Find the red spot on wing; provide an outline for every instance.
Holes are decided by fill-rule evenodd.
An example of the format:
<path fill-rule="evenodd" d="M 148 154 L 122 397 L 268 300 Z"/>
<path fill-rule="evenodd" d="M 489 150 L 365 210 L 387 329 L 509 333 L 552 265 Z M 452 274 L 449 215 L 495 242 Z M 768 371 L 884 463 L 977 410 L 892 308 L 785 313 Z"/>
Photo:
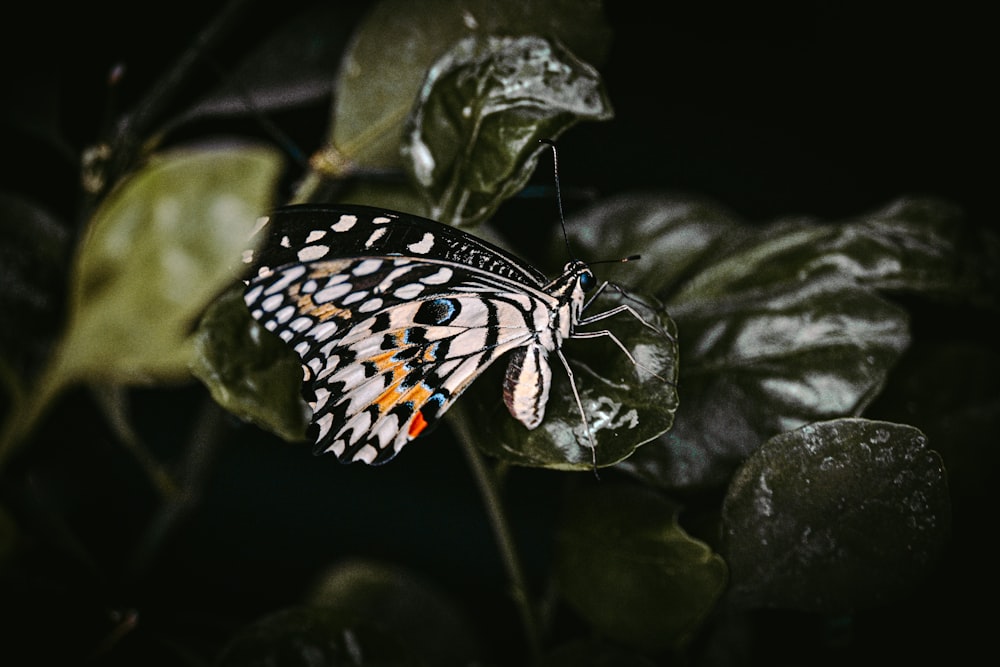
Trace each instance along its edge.
<path fill-rule="evenodd" d="M 421 412 L 417 411 L 415 414 L 409 426 L 408 434 L 411 439 L 416 437 L 428 426 L 428 422 L 424 418 Z"/>

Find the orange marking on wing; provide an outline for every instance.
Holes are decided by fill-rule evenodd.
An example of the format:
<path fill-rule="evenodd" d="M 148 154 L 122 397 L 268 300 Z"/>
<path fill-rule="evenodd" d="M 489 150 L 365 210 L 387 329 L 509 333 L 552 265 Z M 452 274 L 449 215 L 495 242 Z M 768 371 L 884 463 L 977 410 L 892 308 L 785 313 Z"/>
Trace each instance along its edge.
<path fill-rule="evenodd" d="M 425 430 L 429 423 L 424 418 L 421 411 L 417 411 L 414 415 L 410 423 L 408 434 L 411 439 L 417 437 L 421 432 Z"/>
<path fill-rule="evenodd" d="M 420 382 L 404 394 L 402 401 L 411 401 L 416 405 L 423 405 L 434 392 Z M 425 430 L 428 424 L 421 411 L 417 410 L 411 419 L 408 434 L 411 439 L 416 437 Z"/>
<path fill-rule="evenodd" d="M 399 350 L 398 346 L 401 344 L 403 336 L 402 332 L 396 332 L 394 335 L 396 347 L 391 348 L 381 353 L 370 357 L 368 360 L 375 364 L 376 368 L 380 371 L 387 370 L 399 366 L 404 362 L 393 358 Z"/>
<path fill-rule="evenodd" d="M 351 318 L 351 314 L 349 310 L 337 307 L 329 303 L 318 305 L 314 302 L 311 294 L 298 295 L 296 304 L 299 312 L 313 317 L 322 322 L 334 317 L 346 320 Z"/>
<path fill-rule="evenodd" d="M 326 261 L 318 262 L 311 265 L 310 271 L 308 277 L 312 279 L 319 280 L 327 279 L 336 274 L 341 272 L 346 266 L 350 264 L 350 260 L 328 260 Z"/>
<path fill-rule="evenodd" d="M 428 345 L 425 349 L 422 356 L 422 361 L 426 363 L 433 362 L 436 358 L 435 354 L 436 350 L 436 345 Z"/>
<path fill-rule="evenodd" d="M 384 372 L 387 370 L 392 372 L 392 378 L 389 385 L 373 402 L 379 406 L 380 413 L 385 414 L 394 406 L 409 399 L 406 398 L 412 393 L 412 389 L 404 394 L 400 392 L 399 386 L 406 374 L 404 370 L 404 362 L 399 361 L 383 366 L 378 366 L 380 371 Z M 384 359 L 385 355 L 380 355 L 379 359 Z"/>

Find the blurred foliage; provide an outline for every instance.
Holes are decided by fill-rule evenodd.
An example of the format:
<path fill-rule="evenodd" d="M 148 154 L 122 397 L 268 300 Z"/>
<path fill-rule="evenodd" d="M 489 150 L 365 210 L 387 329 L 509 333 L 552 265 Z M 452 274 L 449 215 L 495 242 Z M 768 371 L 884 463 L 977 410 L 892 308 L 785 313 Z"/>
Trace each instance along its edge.
<path fill-rule="evenodd" d="M 241 258 L 258 217 L 284 202 L 347 201 L 406 207 L 503 243 L 503 231 L 483 222 L 524 189 L 551 140 L 582 122 L 612 119 L 612 101 L 597 70 L 611 37 L 599 2 L 437 0 L 423 4 L 385 0 L 358 19 L 348 8 L 313 8 L 273 30 L 220 87 L 174 105 L 162 104 L 186 72 L 181 63 L 87 155 L 79 231 L 30 197 L 0 193 L 0 366 L 7 405 L 0 442 L 0 615 L 5 664 L 30 644 L 46 659 L 97 664 L 345 665 L 571 664 L 575 665 L 738 664 L 754 619 L 773 610 L 827 619 L 879 610 L 921 596 L 944 556 L 959 510 L 989 492 L 1000 392 L 995 349 L 924 343 L 913 325 L 915 308 L 995 315 L 997 240 L 967 227 L 958 208 L 938 199 L 905 197 L 850 221 L 786 220 L 751 225 L 712 201 L 654 191 L 600 199 L 566 219 L 566 232 L 532 242 L 546 269 L 566 262 L 566 242 L 580 258 L 614 261 L 641 251 L 642 262 L 600 264 L 598 274 L 629 289 L 606 288 L 588 314 L 626 305 L 629 311 L 592 324 L 613 331 L 637 364 L 609 339 L 572 341 L 565 347 L 586 417 L 582 417 L 559 364 L 544 424 L 529 433 L 499 409 L 500 378 L 486 373 L 448 414 L 468 460 L 499 548 L 479 563 L 464 554 L 479 537 L 451 528 L 457 508 L 437 494 L 461 482 L 440 471 L 414 481 L 396 509 L 419 517 L 402 527 L 379 525 L 367 517 L 379 483 L 407 462 L 341 476 L 316 460 L 321 482 L 289 482 L 323 519 L 309 523 L 321 546 L 290 554 L 299 507 L 269 484 L 245 491 L 251 507 L 224 506 L 224 522 L 251 572 L 212 584 L 240 610 L 204 609 L 170 592 L 170 576 L 198 577 L 200 554 L 182 551 L 171 539 L 240 481 L 215 469 L 230 440 L 239 470 L 262 435 L 271 479 L 287 474 L 274 438 L 301 440 L 308 420 L 296 357 L 248 316 L 241 298 Z M 326 130 L 301 156 L 259 116 L 330 101 Z M 505 597 L 459 597 L 421 572 L 432 567 L 506 571 Z M 98 501 L 82 463 L 121 446 L 139 465 L 108 468 L 133 495 Z M 529 473 L 545 483 L 529 514 L 554 513 L 542 537 L 518 526 L 514 507 Z M 129 399 L 143 388 L 160 399 L 141 438 L 129 425 Z M 430 555 L 395 552 L 392 532 L 415 530 L 442 548 Z M 520 620 L 520 635 L 499 649 L 484 640 L 498 616 Z M 89 511 L 115 518 L 109 535 L 76 533 L 74 518 Z M 88 437 L 65 415 L 103 411 L 107 425 Z M 440 431 L 407 448 L 408 456 L 430 456 Z M 228 130 L 248 120 L 265 135 L 235 140 Z M 281 532 L 262 534 L 263 518 L 285 510 Z M 271 575 L 291 577 L 297 588 L 267 591 Z M 369 544 L 351 544 L 350 521 L 360 522 Z M 192 407 L 171 393 L 178 387 L 200 398 Z M 186 415 L 189 440 L 177 436 L 176 414 Z M 541 565 L 531 541 L 553 545 Z"/>

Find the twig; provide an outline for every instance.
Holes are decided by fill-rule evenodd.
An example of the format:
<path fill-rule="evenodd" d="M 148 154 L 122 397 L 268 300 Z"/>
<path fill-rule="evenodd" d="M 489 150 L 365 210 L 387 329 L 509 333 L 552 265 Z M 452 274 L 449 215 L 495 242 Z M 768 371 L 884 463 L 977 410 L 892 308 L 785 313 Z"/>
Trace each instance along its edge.
<path fill-rule="evenodd" d="M 463 450 L 473 473 L 487 512 L 510 583 L 512 596 L 519 611 L 526 638 L 533 662 L 537 662 L 541 652 L 539 627 L 523 570 L 500 497 L 495 472 L 489 469 L 482 456 L 473 443 L 467 419 L 461 409 L 456 406 L 451 409 L 455 414 L 451 422 L 456 431 Z"/>

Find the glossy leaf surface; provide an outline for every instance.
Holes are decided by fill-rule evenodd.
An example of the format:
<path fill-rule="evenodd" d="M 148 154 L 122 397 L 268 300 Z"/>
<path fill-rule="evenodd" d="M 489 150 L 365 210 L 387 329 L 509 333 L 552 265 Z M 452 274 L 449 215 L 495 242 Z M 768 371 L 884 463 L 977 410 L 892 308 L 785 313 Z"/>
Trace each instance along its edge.
<path fill-rule="evenodd" d="M 428 217 L 450 224 L 476 224 L 492 214 L 503 200 L 521 189 L 526 183 L 538 159 L 540 139 L 555 140 L 566 129 L 580 120 L 607 120 L 613 115 L 598 73 L 559 44 L 539 37 L 492 37 L 463 39 L 436 62 L 428 74 L 406 128 L 402 147 L 404 162 L 428 203 Z"/>
<path fill-rule="evenodd" d="M 603 15 L 602 3 L 594 0 L 578 1 L 519 0 L 501 3 L 484 0 L 437 0 L 415 3 L 398 0 L 378 2 L 359 26 L 336 79 L 330 147 L 363 168 L 388 168 L 401 166 L 400 153 L 404 124 L 414 106 L 428 70 L 435 61 L 461 39 L 476 35 L 514 35 L 543 34 L 557 38 L 580 57 L 595 64 L 602 63 L 612 36 Z M 387 36 L 391 36 L 391 48 L 387 48 Z"/>
<path fill-rule="evenodd" d="M 785 220 L 758 227 L 742 224 L 726 212 L 697 200 L 640 197 L 618 200 L 586 213 L 586 224 L 568 224 L 573 243 L 589 254 L 639 244 L 640 229 L 653 229 L 662 242 L 651 242 L 641 262 L 616 268 L 617 276 L 634 269 L 636 275 L 620 279 L 626 284 L 653 285 L 677 323 L 684 353 L 680 382 L 683 404 L 672 432 L 623 465 L 630 470 L 664 487 L 693 488 L 723 485 L 737 465 L 767 437 L 815 421 L 860 414 L 883 387 L 886 375 L 910 342 L 908 314 L 886 298 L 886 291 L 921 290 L 955 283 L 953 209 L 930 200 L 902 200 L 861 219 L 825 224 L 804 220 Z M 673 267 L 671 246 L 678 247 L 677 268 Z"/>
<path fill-rule="evenodd" d="M 950 504 L 945 471 L 939 455 L 928 447 L 924 434 L 910 426 L 858 419 L 842 419 L 805 426 L 770 439 L 743 464 L 730 484 L 723 506 L 725 555 L 732 577 L 729 602 L 742 607 L 790 608 L 810 611 L 839 612 L 889 603 L 919 582 L 941 553 L 950 531 Z"/>

